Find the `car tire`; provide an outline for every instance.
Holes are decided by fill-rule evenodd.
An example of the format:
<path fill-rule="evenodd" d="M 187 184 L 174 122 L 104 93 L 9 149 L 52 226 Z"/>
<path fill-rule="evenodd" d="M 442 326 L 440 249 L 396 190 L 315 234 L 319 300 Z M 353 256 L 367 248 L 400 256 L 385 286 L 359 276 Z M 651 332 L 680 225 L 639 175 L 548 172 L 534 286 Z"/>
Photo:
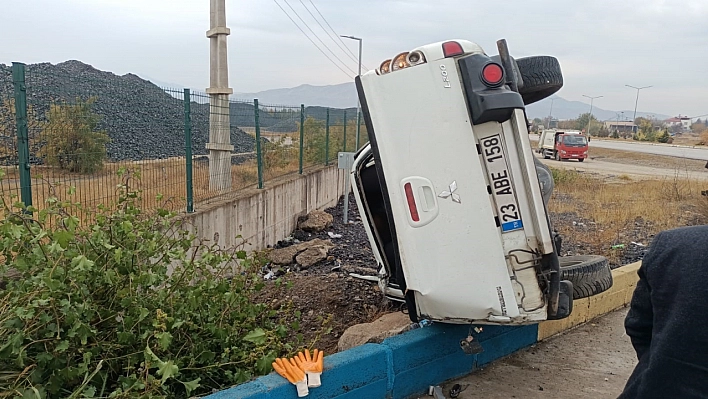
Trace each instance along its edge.
<path fill-rule="evenodd" d="M 613 282 L 612 276 L 608 261 L 605 257 L 597 255 L 577 255 L 573 256 L 559 257 L 561 276 L 560 280 L 567 280 L 573 283 L 573 299 L 577 299 L 584 298 L 598 294 L 607 290 L 612 286 Z"/>
<path fill-rule="evenodd" d="M 585 159 L 581 158 L 577 160 L 580 162 L 583 162 L 584 160 Z"/>
<path fill-rule="evenodd" d="M 562 88 L 563 84 L 563 78 L 559 62 L 555 57 L 547 56 L 533 56 L 515 59 L 524 84 L 518 89 L 526 105 L 534 103 L 550 96 Z"/>
<path fill-rule="evenodd" d="M 560 154 L 557 150 L 554 154 L 554 159 L 557 161 L 562 161 L 562 157 L 561 159 Z"/>

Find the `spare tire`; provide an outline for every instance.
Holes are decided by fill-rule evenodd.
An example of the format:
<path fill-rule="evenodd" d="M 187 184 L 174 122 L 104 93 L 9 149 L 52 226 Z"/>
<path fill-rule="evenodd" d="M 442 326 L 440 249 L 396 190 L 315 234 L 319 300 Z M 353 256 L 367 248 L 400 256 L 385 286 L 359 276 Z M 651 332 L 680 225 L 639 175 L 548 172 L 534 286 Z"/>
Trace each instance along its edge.
<path fill-rule="evenodd" d="M 516 59 L 516 63 L 524 84 L 518 89 L 526 105 L 539 101 L 552 95 L 562 88 L 563 84 L 563 78 L 559 62 L 555 57 L 547 56 L 533 56 Z"/>
<path fill-rule="evenodd" d="M 561 276 L 560 280 L 567 280 L 573 283 L 573 299 L 580 299 L 598 294 L 607 290 L 612 286 L 613 282 L 612 276 L 608 261 L 605 257 L 596 255 L 578 255 L 572 256 L 559 257 Z"/>

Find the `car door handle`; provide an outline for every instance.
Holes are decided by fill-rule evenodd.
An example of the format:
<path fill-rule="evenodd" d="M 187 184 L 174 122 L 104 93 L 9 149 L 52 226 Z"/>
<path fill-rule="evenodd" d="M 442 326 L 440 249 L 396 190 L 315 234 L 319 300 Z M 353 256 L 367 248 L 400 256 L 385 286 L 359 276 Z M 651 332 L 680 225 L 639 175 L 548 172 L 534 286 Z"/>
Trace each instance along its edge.
<path fill-rule="evenodd" d="M 421 227 L 428 224 L 438 216 L 439 211 L 434 189 L 431 181 L 423 177 L 417 176 L 413 176 L 405 178 L 401 182 L 401 187 L 404 194 L 404 205 L 408 211 L 408 223 L 413 227 Z"/>

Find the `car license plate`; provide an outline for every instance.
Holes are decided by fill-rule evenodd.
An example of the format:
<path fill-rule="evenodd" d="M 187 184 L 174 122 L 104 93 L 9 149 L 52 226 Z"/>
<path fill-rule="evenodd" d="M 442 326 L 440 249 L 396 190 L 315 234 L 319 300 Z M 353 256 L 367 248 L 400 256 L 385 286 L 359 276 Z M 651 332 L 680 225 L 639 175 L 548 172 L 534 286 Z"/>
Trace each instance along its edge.
<path fill-rule="evenodd" d="M 482 156 L 485 163 L 490 185 L 497 209 L 497 212 L 502 232 L 507 232 L 517 230 L 523 228 L 523 224 L 513 188 L 501 140 L 500 135 L 495 135 L 480 140 Z"/>

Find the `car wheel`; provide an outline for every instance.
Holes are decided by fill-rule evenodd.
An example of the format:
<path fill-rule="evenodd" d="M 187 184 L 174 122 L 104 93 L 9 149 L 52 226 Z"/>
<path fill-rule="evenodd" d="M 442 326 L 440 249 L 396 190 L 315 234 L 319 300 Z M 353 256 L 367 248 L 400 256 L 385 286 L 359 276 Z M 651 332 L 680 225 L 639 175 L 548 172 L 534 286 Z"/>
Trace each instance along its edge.
<path fill-rule="evenodd" d="M 559 257 L 561 276 L 560 280 L 567 280 L 573 283 L 573 299 L 580 299 L 598 294 L 607 290 L 612 286 L 613 282 L 612 276 L 608 261 L 605 257 L 597 255 L 578 255 L 574 256 Z"/>
<path fill-rule="evenodd" d="M 584 160 L 584 158 L 582 158 L 578 159 L 579 162 L 583 162 Z"/>
<path fill-rule="evenodd" d="M 562 161 L 562 157 L 561 159 L 560 154 L 557 150 L 554 154 L 554 159 L 557 161 Z"/>
<path fill-rule="evenodd" d="M 555 57 L 547 56 L 533 56 L 516 59 L 519 71 L 522 78 L 523 84 L 519 89 L 519 92 L 522 96 L 523 100 L 526 105 L 534 103 L 550 96 L 562 88 L 563 84 L 563 78 L 559 62 Z"/>

